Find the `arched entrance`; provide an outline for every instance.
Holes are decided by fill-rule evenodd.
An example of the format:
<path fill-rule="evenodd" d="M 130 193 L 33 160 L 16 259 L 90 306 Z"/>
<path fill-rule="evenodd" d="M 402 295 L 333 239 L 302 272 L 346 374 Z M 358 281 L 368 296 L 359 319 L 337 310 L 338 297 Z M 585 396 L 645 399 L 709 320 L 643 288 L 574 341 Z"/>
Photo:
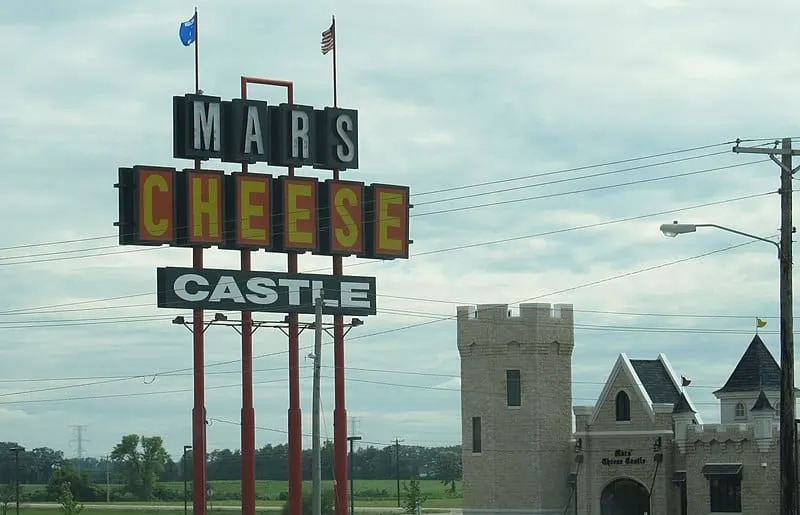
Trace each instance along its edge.
<path fill-rule="evenodd" d="M 620 478 L 609 483 L 603 490 L 601 494 L 601 515 L 643 515 L 650 512 L 649 499 L 649 495 L 647 490 L 644 485 L 635 480 L 628 478 Z"/>

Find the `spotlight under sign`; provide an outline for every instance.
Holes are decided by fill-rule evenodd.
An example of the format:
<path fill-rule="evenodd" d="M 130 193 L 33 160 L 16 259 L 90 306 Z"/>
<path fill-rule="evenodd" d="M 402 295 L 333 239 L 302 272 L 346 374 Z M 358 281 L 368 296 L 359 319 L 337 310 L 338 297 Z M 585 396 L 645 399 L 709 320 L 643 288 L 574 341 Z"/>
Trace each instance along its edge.
<path fill-rule="evenodd" d="M 313 274 L 292 274 L 280 272 L 247 272 L 236 270 L 165 267 L 157 269 L 158 292 L 157 297 L 158 307 L 165 308 L 315 314 L 315 299 L 323 297 L 323 314 L 332 315 L 365 316 L 376 314 L 376 282 L 374 277 L 317 275 Z"/>

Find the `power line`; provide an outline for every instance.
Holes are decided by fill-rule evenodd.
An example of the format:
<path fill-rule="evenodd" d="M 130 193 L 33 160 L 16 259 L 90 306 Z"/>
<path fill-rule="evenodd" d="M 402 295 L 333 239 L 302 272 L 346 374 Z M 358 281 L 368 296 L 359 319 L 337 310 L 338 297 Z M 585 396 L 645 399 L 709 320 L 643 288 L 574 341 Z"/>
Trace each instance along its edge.
<path fill-rule="evenodd" d="M 78 401 L 105 400 L 109 399 L 132 398 L 147 396 L 170 395 L 193 392 L 193 388 L 181 388 L 183 389 L 160 390 L 144 392 L 132 392 L 112 394 L 99 394 L 74 397 L 66 397 L 39 399 L 29 399 L 6 401 L 1 401 L 0 405 L 13 405 L 43 403 L 54 403 Z M 373 385 L 400 388 L 458 393 L 478 393 L 483 395 L 505 397 L 505 392 L 491 392 L 484 389 L 463 388 L 457 388 L 435 385 L 427 385 L 402 383 L 346 377 L 345 381 Z M 206 387 L 207 390 L 215 390 L 241 387 L 241 382 Z M 254 385 L 274 384 L 288 382 L 288 378 L 281 378 L 254 382 Z M 598 399 L 593 397 L 577 397 L 573 396 L 572 401 L 596 403 Z M 719 402 L 701 402 L 693 401 L 696 406 L 719 406 Z M 333 376 L 320 376 L 325 379 L 333 379 Z M 309 375 L 303 375 L 302 379 L 310 379 Z"/>
<path fill-rule="evenodd" d="M 750 162 L 740 163 L 724 166 L 639 180 L 555 193 L 541 195 L 519 199 L 512 199 L 421 213 L 411 213 L 410 218 L 463 211 L 542 199 L 554 198 L 583 193 L 606 190 L 658 181 L 714 172 L 734 168 L 747 166 L 770 161 L 768 160 L 759 160 Z M 88 250 L 118 249 L 114 251 L 80 255 L 72 255 L 57 257 L 45 257 L 41 259 L 30 259 L 36 257 L 78 253 L 86 251 L 83 249 L 77 249 L 19 256 L 0 257 L 0 266 L 23 265 L 107 256 L 111 255 L 162 250 L 173 248 L 169 246 L 158 246 L 130 249 L 119 249 L 119 245 L 111 245 L 102 247 L 97 247 Z"/>
<path fill-rule="evenodd" d="M 418 256 L 435 254 L 519 240 L 554 235 L 574 231 L 602 227 L 609 225 L 680 212 L 761 197 L 773 194 L 776 192 L 770 191 L 700 204 L 629 217 L 588 224 L 561 229 L 553 230 L 535 234 L 471 244 L 419 253 Z M 30 312 L 39 312 L 51 308 L 74 307 L 74 306 L 128 299 L 144 296 L 153 295 L 152 291 L 143 293 L 124 295 L 112 297 L 28 308 L 22 308 L 4 311 L 0 311 L 0 316 Z M 380 261 L 372 261 L 344 264 L 347 268 L 369 264 L 383 263 Z M 326 270 L 330 267 L 306 270 L 306 273 Z M 97 308 L 100 309 L 108 309 L 109 307 Z M 382 293 L 378 296 L 387 296 Z"/>
<path fill-rule="evenodd" d="M 741 247 L 754 243 L 754 241 L 750 241 L 740 244 L 693 256 L 679 260 L 665 263 L 629 272 L 608 278 L 584 284 L 561 290 L 555 293 L 562 293 L 624 277 L 657 269 L 676 264 Z M 356 335 L 349 338 L 351 340 L 362 338 L 373 337 L 379 335 L 392 333 L 408 329 L 437 323 L 448 320 L 452 320 L 455 317 L 443 317 L 421 323 L 413 324 L 376 332 L 370 333 L 363 335 Z M 257 359 L 284 354 L 289 351 L 279 351 L 266 354 L 254 357 Z M 230 360 L 228 361 L 205 365 L 209 367 L 240 362 L 238 360 Z M 555 294 L 551 292 L 546 294 L 521 301 L 524 302 Z M 186 368 L 182 369 L 178 369 L 172 372 L 182 372 L 190 370 L 192 368 Z M 153 378 L 163 375 L 169 375 L 156 373 Z M 311 347 L 306 346 L 300 350 L 306 350 Z M 332 342 L 324 342 L 323 345 L 327 345 Z"/>
<path fill-rule="evenodd" d="M 353 367 L 344 367 L 347 372 L 364 372 L 384 375 L 391 374 L 403 376 L 436 378 L 443 379 L 459 379 L 461 375 L 437 372 L 425 372 L 379 368 Z M 100 379 L 109 381 L 113 380 L 120 382 L 135 379 L 144 379 L 152 376 L 152 374 L 142 374 L 140 375 L 100 376 L 49 378 L 27 378 L 2 380 L 1 383 L 32 382 L 86 381 Z M 27 395 L 46 391 L 61 390 L 104 384 L 104 382 L 70 385 L 65 385 L 58 388 L 43 390 L 30 390 L 5 393 L 5 396 Z M 286 371 L 286 366 L 254 369 L 254 373 L 269 373 Z M 605 381 L 588 381 L 572 380 L 571 385 L 591 385 L 600 386 L 604 385 Z M 719 389 L 720 385 L 705 385 L 692 382 L 691 388 L 694 390 Z M 206 375 L 237 375 L 242 373 L 238 369 L 225 371 L 206 372 Z M 157 375 L 162 378 L 181 377 L 188 377 L 194 375 L 188 371 L 184 373 L 166 374 Z M 321 364 L 322 368 L 330 369 L 334 366 Z M 360 418 L 352 416 L 351 421 L 360 422 Z M 311 365 L 301 366 L 301 369 L 310 369 Z M 152 385 L 152 381 L 143 383 Z M 282 379 L 275 382 L 282 382 Z"/>
<path fill-rule="evenodd" d="M 503 184 L 517 181 L 568 173 L 623 164 L 709 149 L 734 144 L 737 140 L 698 146 L 648 155 L 562 169 L 540 173 L 531 174 L 503 179 L 499 179 L 466 185 L 450 187 L 424 192 L 411 194 L 414 197 L 418 197 L 435 194 L 458 191 L 497 184 Z M 117 234 L 112 235 L 70 239 L 56 241 L 24 244 L 0 247 L 0 252 L 20 249 L 80 243 L 105 239 L 118 238 Z M 634 168 L 624 171 L 664 165 L 687 160 L 714 156 L 728 153 L 728 151 L 711 153 L 693 157 L 652 164 Z M 764 139 L 738 140 L 752 142 L 769 141 L 760 146 L 769 144 L 774 138 Z"/>

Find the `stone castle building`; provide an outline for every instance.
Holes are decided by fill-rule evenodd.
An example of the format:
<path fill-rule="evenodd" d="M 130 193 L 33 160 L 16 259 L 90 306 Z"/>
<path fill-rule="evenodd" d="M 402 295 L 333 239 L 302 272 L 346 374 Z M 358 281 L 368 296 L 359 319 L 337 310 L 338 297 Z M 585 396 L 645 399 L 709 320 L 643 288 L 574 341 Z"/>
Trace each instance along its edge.
<path fill-rule="evenodd" d="M 756 333 L 723 387 L 714 392 L 720 403 L 720 424 L 703 424 L 690 397 L 691 386 L 685 388 L 663 353 L 652 359 L 632 359 L 621 353 L 613 365 L 597 402 L 591 406 L 572 406 L 572 353 L 574 346 L 573 312 L 571 304 L 522 304 L 516 317 L 502 304 L 457 307 L 458 348 L 461 359 L 461 390 L 464 515 L 485 515 L 502 513 L 551 515 L 694 515 L 732 513 L 751 515 L 777 515 L 779 494 L 778 412 L 780 367 Z"/>

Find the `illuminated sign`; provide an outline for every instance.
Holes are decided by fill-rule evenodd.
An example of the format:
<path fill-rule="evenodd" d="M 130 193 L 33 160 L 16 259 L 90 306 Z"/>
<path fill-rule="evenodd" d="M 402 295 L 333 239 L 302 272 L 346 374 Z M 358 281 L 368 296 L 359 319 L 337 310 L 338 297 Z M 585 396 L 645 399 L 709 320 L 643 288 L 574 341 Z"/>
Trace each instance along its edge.
<path fill-rule="evenodd" d="M 275 178 L 267 174 L 235 173 L 226 176 L 222 171 L 202 170 L 178 170 L 161 167 L 137 166 L 119 169 L 119 240 L 122 245 L 167 245 L 187 247 L 204 247 L 215 246 L 226 249 L 244 249 L 363 257 L 377 259 L 406 259 L 409 255 L 409 188 L 404 186 L 329 180 L 323 181 L 311 177 L 283 176 Z"/>
<path fill-rule="evenodd" d="M 310 106 L 282 104 L 272 107 L 263 101 L 236 99 L 224 102 L 220 97 L 204 95 L 188 94 L 173 97 L 173 154 L 175 158 L 192 159 L 220 159 L 227 162 L 246 163 L 264 162 L 276 166 L 312 166 L 316 168 L 345 170 L 358 168 L 358 114 L 356 110 L 327 107 L 319 111 Z"/>
<path fill-rule="evenodd" d="M 158 293 L 157 297 L 158 307 L 165 308 L 194 309 L 315 314 L 315 299 L 323 297 L 323 314 L 359 316 L 375 315 L 376 311 L 376 286 L 374 277 L 317 275 L 313 274 L 292 274 L 277 272 L 245 272 L 237 270 L 179 268 L 168 267 L 157 269 Z"/>

